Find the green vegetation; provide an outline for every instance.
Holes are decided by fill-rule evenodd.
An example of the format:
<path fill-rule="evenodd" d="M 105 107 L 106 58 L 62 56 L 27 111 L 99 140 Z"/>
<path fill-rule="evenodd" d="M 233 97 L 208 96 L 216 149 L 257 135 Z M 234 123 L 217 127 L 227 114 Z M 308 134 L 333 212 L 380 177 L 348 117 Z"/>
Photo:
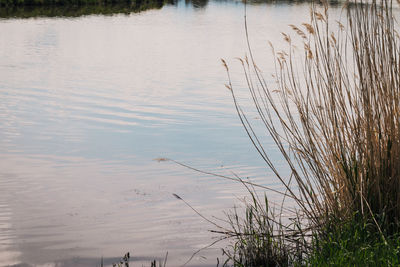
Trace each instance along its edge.
<path fill-rule="evenodd" d="M 327 2 L 312 5 L 310 22 L 291 26 L 294 35 L 282 33 L 288 48 L 277 52 L 272 47 L 276 60 L 275 83 L 267 82 L 257 66 L 249 43 L 249 57 L 241 59 L 250 99 L 260 121 L 253 120 L 240 102 L 244 99 L 238 96 L 239 90 L 232 86 L 228 65 L 222 60 L 228 74 L 229 82 L 226 86 L 231 92 L 238 115 L 248 135 L 259 154 L 284 187 L 282 204 L 271 211 L 267 201 L 260 201 L 255 190 L 256 185 L 242 181 L 249 191 L 253 201 L 246 204 L 246 217 L 242 220 L 236 211 L 229 216 L 230 230 L 220 232 L 233 239 L 232 246 L 225 251 L 229 263 L 235 266 L 350 265 L 362 266 L 375 265 L 399 265 L 400 190 L 400 38 L 396 30 L 391 1 L 346 3 L 343 10 L 347 13 L 347 22 L 339 22 L 329 17 L 329 6 Z M 260 124 L 274 141 L 286 163 L 282 170 L 275 164 L 261 138 Z M 286 210 L 288 198 L 294 205 L 293 210 Z M 289 178 L 284 176 L 286 170 L 290 170 Z"/>
<path fill-rule="evenodd" d="M 165 1 L 161 0 L 133 0 L 135 1 L 129 0 L 0 0 L 0 6 L 4 7 L 9 6 L 52 6 L 75 5 L 94 5 L 117 4 L 117 3 L 124 4 L 131 4 L 137 6 L 145 5 L 149 5 L 157 3 L 161 4 Z"/>
<path fill-rule="evenodd" d="M 400 232 L 392 235 L 385 235 L 385 241 L 382 237 L 374 224 L 369 224 L 363 220 L 354 219 L 347 223 L 343 223 L 332 229 L 327 230 L 326 234 L 323 238 L 319 237 L 315 239 L 314 250 L 306 263 L 310 266 L 319 266 L 323 265 L 336 266 L 400 266 Z"/>
<path fill-rule="evenodd" d="M 150 9 L 158 9 L 162 7 L 166 4 L 173 4 L 175 0 L 136 0 L 134 1 L 128 0 L 61 0 L 0 0 L 0 18 L 9 18 L 14 17 L 18 18 L 41 17 L 79 17 L 77 16 L 96 14 L 109 15 L 118 13 L 122 13 L 126 14 L 144 11 Z"/>
<path fill-rule="evenodd" d="M 252 197 L 252 203 L 246 203 L 246 215 L 243 219 L 239 217 L 236 210 L 227 217 L 232 230 L 225 230 L 224 234 L 227 235 L 234 240 L 231 246 L 223 250 L 224 255 L 226 255 L 228 259 L 224 265 L 232 264 L 234 266 L 287 266 L 291 263 L 298 262 L 301 257 L 302 251 L 299 247 L 293 247 L 286 241 L 286 237 L 290 237 L 283 230 L 282 225 L 276 221 L 277 217 L 269 210 L 268 200 L 264 196 L 264 204 L 262 205 L 254 192 L 251 189 L 249 192 Z"/>
<path fill-rule="evenodd" d="M 70 5 L 30 6 L 18 6 L 4 7 L 0 8 L 0 18 L 19 18 L 42 17 L 79 17 L 79 16 L 95 14 L 109 15 L 121 13 L 122 14 L 127 14 L 139 12 L 150 9 L 160 9 L 164 4 L 171 3 L 167 0 L 162 2 L 156 1 L 150 1 L 130 3 L 105 4 L 83 5 Z"/>
<path fill-rule="evenodd" d="M 78 16 L 95 14 L 110 15 L 120 13 L 127 14 L 139 12 L 151 9 L 158 9 L 162 7 L 166 4 L 172 4 L 174 1 L 166 0 L 162 1 L 156 0 L 148 0 L 146 1 L 124 2 L 118 3 L 113 2 L 111 3 L 98 3 L 89 4 L 91 3 L 82 4 L 44 5 L 35 6 L 28 5 L 6 6 L 0 8 L 0 18 L 11 18 L 13 17 L 18 18 L 43 17 L 78 17 Z"/>

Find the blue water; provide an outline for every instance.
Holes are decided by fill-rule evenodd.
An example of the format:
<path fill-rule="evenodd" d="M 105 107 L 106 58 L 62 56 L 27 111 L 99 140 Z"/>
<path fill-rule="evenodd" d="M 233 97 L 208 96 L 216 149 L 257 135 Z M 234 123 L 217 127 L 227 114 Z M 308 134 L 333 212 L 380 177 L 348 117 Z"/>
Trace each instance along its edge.
<path fill-rule="evenodd" d="M 230 63 L 234 85 L 245 89 L 240 66 L 234 58 L 245 56 L 246 50 L 242 3 L 233 1 L 210 1 L 201 9 L 185 2 L 129 15 L 99 16 L 95 15 L 72 18 L 1 19 L 0 25 L 0 265 L 29 264 L 33 266 L 96 266 L 102 257 L 110 264 L 130 250 L 134 262 L 149 264 L 149 260 L 168 254 L 168 266 L 177 266 L 186 262 L 195 251 L 211 243 L 215 236 L 206 230 L 214 228 L 171 195 L 175 192 L 206 216 L 224 218 L 224 212 L 235 205 L 246 193 L 239 184 L 198 173 L 169 162 L 157 163 L 154 158 L 168 157 L 205 170 L 229 175 L 233 172 L 263 184 L 279 188 L 279 184 L 257 154 L 247 137 L 236 114 L 229 91 L 225 87 L 227 77 L 219 58 L 224 58 Z M 284 45 L 280 32 L 289 30 L 288 24 L 297 24 L 308 20 L 309 4 L 259 4 L 248 5 L 250 40 L 260 66 L 266 73 L 272 72 L 274 67 L 267 41 L 271 40 L 277 46 Z M 214 266 L 225 242 L 197 253 L 188 266 Z M 275 154 L 271 140 L 266 139 L 266 145 Z"/>

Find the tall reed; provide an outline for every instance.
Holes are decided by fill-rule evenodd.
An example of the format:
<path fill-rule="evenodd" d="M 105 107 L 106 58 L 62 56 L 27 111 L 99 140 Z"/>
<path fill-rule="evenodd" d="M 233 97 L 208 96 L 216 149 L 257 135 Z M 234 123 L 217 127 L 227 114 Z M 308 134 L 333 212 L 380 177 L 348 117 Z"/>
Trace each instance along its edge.
<path fill-rule="evenodd" d="M 290 25 L 293 31 L 293 38 L 288 34 L 282 34 L 289 48 L 283 51 L 273 52 L 276 60 L 276 84 L 267 83 L 256 63 L 249 43 L 249 58 L 240 59 L 251 99 L 263 126 L 275 143 L 290 170 L 290 179 L 286 178 L 270 156 L 260 136 L 256 123 L 244 110 L 239 100 L 237 88 L 232 85 L 228 65 L 223 61 L 228 73 L 229 82 L 226 86 L 231 92 L 238 115 L 248 135 L 261 157 L 285 187 L 287 195 L 294 200 L 313 230 L 321 231 L 331 223 L 341 222 L 350 219 L 356 214 L 364 220 L 372 221 L 380 233 L 397 231 L 400 221 L 400 57 L 399 39 L 393 14 L 392 1 L 388 0 L 366 2 L 347 2 L 343 9 L 348 17 L 346 22 L 336 22 L 329 18 L 328 3 L 312 4 L 310 22 L 298 26 Z M 297 48 L 300 41 L 302 48 Z"/>

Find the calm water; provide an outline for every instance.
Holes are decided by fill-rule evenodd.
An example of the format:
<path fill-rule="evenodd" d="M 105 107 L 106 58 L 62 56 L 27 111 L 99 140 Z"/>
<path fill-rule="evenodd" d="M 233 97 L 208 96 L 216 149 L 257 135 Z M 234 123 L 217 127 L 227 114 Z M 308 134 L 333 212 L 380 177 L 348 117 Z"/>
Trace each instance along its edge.
<path fill-rule="evenodd" d="M 239 184 L 196 173 L 172 163 L 157 163 L 154 158 L 167 157 L 210 171 L 226 174 L 235 173 L 273 187 L 280 186 L 257 156 L 238 120 L 229 93 L 224 86 L 227 79 L 219 58 L 226 58 L 231 65 L 235 83 L 240 84 L 243 77 L 234 58 L 245 55 L 246 49 L 243 22 L 244 4 L 234 1 L 212 1 L 197 5 L 184 2 L 134 14 L 107 16 L 95 15 L 72 18 L 1 19 L 0 27 L 0 266 L 24 263 L 39 266 L 97 266 L 102 256 L 109 264 L 130 250 L 134 261 L 145 261 L 164 256 L 168 250 L 168 266 L 177 266 L 186 262 L 195 251 L 211 243 L 213 236 L 206 230 L 214 228 L 171 195 L 175 192 L 206 216 L 224 217 L 223 212 L 232 207 L 245 193 Z M 253 4 L 248 7 L 250 38 L 260 65 L 266 72 L 274 70 L 267 41 L 271 40 L 276 46 L 283 45 L 280 32 L 289 30 L 288 24 L 297 24 L 308 20 L 309 4 Z M 188 266 L 216 265 L 216 256 L 221 256 L 220 245 L 204 250 L 195 256 Z"/>

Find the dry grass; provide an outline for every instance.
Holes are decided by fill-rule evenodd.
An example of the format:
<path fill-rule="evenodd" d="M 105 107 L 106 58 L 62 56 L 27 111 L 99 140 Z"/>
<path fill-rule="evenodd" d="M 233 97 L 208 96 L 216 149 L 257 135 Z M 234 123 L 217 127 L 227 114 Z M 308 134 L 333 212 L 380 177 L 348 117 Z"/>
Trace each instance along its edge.
<path fill-rule="evenodd" d="M 274 52 L 276 60 L 276 84 L 267 83 L 256 64 L 249 44 L 249 58 L 240 59 L 251 98 L 264 127 L 274 141 L 290 170 L 290 179 L 283 177 L 266 150 L 253 121 L 242 108 L 237 97 L 237 89 L 232 86 L 228 65 L 223 61 L 228 73 L 229 82 L 226 86 L 231 91 L 238 115 L 248 135 L 262 158 L 286 188 L 286 194 L 296 202 L 308 225 L 317 232 L 327 228 L 327 224 L 346 221 L 356 214 L 365 220 L 374 222 L 381 234 L 398 230 L 400 219 L 400 65 L 399 35 L 396 33 L 391 1 L 383 0 L 378 3 L 374 0 L 367 4 L 362 2 L 346 3 L 344 10 L 347 14 L 347 21 L 342 23 L 330 21 L 328 4 L 312 5 L 310 22 L 297 26 L 291 25 L 293 36 L 282 34 L 289 47 L 286 51 Z M 295 48 L 300 41 L 302 49 Z"/>
<path fill-rule="evenodd" d="M 222 62 L 227 71 L 229 82 L 226 86 L 230 91 L 241 122 L 256 150 L 285 188 L 279 192 L 283 199 L 280 206 L 270 208 L 266 196 L 262 202 L 255 191 L 256 186 L 277 194 L 276 190 L 249 182 L 236 177 L 216 176 L 241 182 L 249 191 L 252 201 L 245 202 L 246 216 L 241 219 L 236 210 L 228 216 L 229 230 L 219 228 L 216 232 L 234 240 L 229 249 L 224 251 L 234 266 L 282 266 L 314 264 L 327 264 L 326 257 L 340 264 L 354 263 L 361 266 L 375 258 L 374 251 L 381 251 L 376 255 L 389 255 L 382 262 L 396 264 L 400 249 L 396 242 L 400 224 L 400 39 L 393 14 L 393 2 L 386 0 L 374 1 L 367 2 L 347 2 L 342 9 L 348 20 L 340 22 L 329 18 L 329 3 L 312 4 L 309 22 L 301 25 L 291 25 L 291 34 L 282 33 L 289 49 L 275 52 L 272 46 L 275 62 L 274 83 L 267 82 L 256 64 L 248 38 L 247 23 L 245 18 L 246 35 L 249 49 L 249 57 L 239 59 L 242 65 L 250 100 L 259 120 L 254 120 L 254 115 L 241 105 L 243 99 L 240 88 L 233 87 L 228 66 L 223 59 Z M 262 137 L 266 131 L 274 142 L 286 165 L 282 168 L 274 162 Z M 283 210 L 292 208 L 291 218 L 284 218 Z M 289 198 L 295 207 L 289 207 L 285 202 Z M 208 174 L 212 174 L 178 163 L 183 166 Z M 360 253 L 352 255 L 349 251 L 357 251 L 359 247 Z M 379 240 L 369 240 L 377 235 Z"/>

